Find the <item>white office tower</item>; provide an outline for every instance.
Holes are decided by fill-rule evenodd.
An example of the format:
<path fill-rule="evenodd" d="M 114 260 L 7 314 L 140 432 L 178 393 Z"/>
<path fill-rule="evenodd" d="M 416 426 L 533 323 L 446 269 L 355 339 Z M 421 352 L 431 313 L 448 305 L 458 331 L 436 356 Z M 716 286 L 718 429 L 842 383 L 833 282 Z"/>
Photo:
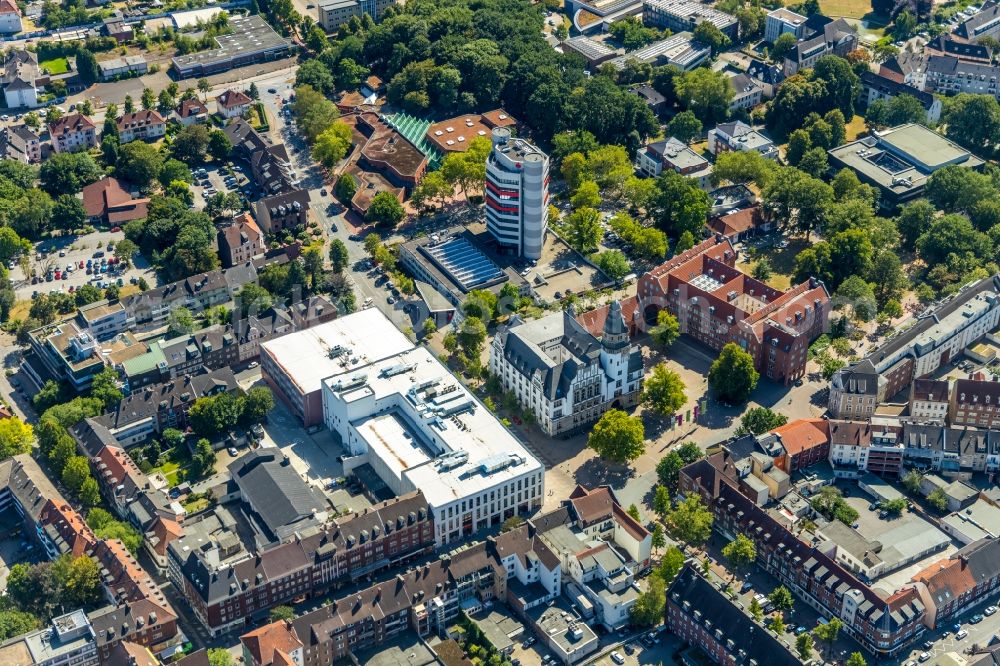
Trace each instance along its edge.
<path fill-rule="evenodd" d="M 487 227 L 502 249 L 534 261 L 541 257 L 548 218 L 549 157 L 535 146 L 522 139 L 512 138 L 510 128 L 494 128 L 492 132 L 493 149 L 487 161 L 485 194 Z"/>

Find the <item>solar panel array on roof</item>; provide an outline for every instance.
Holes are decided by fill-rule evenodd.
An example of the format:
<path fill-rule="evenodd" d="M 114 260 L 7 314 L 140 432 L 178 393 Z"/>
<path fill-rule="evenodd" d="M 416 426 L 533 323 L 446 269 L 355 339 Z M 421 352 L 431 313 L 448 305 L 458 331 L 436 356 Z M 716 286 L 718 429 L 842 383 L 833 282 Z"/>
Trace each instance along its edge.
<path fill-rule="evenodd" d="M 503 275 L 501 269 L 481 251 L 477 248 L 465 237 L 457 237 L 442 243 L 426 248 L 427 253 L 443 268 L 467 291 L 480 285 L 500 279 Z"/>

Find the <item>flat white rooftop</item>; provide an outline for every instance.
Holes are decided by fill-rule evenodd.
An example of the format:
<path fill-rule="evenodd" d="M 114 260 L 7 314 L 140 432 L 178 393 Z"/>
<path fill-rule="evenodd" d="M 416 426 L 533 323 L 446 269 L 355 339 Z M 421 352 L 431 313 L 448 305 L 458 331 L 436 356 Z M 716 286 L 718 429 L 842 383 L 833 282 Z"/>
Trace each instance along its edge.
<path fill-rule="evenodd" d="M 365 445 L 371 458 L 377 458 L 387 471 L 414 489 L 422 490 L 431 506 L 437 508 L 533 472 L 542 473 L 544 468 L 500 422 L 424 347 L 411 348 L 353 371 L 352 375 L 325 379 L 325 400 L 339 401 L 352 416 L 351 426 Z"/>
<path fill-rule="evenodd" d="M 303 394 L 320 390 L 324 379 L 355 370 L 413 347 L 412 343 L 376 308 L 369 308 L 302 331 L 289 334 L 260 344 L 266 350 Z"/>

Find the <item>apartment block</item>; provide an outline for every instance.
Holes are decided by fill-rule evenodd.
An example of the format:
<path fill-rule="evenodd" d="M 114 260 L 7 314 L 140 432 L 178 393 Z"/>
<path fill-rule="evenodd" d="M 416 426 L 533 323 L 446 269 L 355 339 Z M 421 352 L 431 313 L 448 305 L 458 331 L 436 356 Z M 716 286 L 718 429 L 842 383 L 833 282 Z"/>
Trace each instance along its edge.
<path fill-rule="evenodd" d="M 910 385 L 913 380 L 927 375 L 961 355 L 965 348 L 997 328 L 1000 323 L 1000 276 L 993 276 L 967 285 L 955 294 L 931 306 L 918 316 L 916 322 L 869 353 L 865 358 L 839 371 L 832 379 L 828 407 L 834 418 L 863 418 L 873 415 L 877 405 L 891 398 Z"/>
<path fill-rule="evenodd" d="M 266 617 L 272 607 L 308 597 L 324 595 L 332 589 L 361 580 L 387 568 L 401 565 L 427 552 L 434 543 L 433 519 L 424 496 L 419 491 L 376 504 L 369 509 L 295 531 L 285 540 L 259 549 L 242 543 L 232 518 L 224 508 L 185 522 L 184 535 L 169 546 L 168 576 L 190 604 L 196 617 L 213 635 L 245 627 Z M 283 500 L 273 497 L 278 505 Z"/>
<path fill-rule="evenodd" d="M 78 113 L 70 113 L 48 124 L 52 148 L 56 153 L 71 152 L 76 152 L 89 149 L 97 145 L 97 136 L 96 127 L 90 119 Z"/>
<path fill-rule="evenodd" d="M 117 124 L 121 143 L 127 143 L 136 140 L 150 141 L 163 137 L 166 132 L 166 122 L 156 110 L 140 110 L 132 113 L 127 113 L 117 119 Z"/>
<path fill-rule="evenodd" d="M 728 451 L 723 451 L 688 466 L 681 470 L 680 487 L 682 492 L 699 493 L 714 515 L 714 529 L 727 539 L 734 539 L 737 534 L 744 534 L 754 541 L 757 554 L 756 564 L 791 590 L 796 597 L 826 618 L 837 617 L 843 622 L 843 631 L 858 642 L 865 650 L 880 658 L 891 658 L 909 651 L 908 646 L 920 637 L 925 629 L 923 622 L 926 606 L 914 589 L 905 587 L 897 591 L 877 592 L 817 546 L 801 540 L 739 490 L 736 466 Z"/>

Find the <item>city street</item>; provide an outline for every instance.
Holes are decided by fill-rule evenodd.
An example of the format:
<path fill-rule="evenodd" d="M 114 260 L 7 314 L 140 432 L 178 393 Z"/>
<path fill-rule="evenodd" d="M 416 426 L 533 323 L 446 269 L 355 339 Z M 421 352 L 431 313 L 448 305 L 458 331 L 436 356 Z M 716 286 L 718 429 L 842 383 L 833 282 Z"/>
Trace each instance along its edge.
<path fill-rule="evenodd" d="M 310 191 L 310 206 L 313 218 L 317 220 L 323 233 L 325 258 L 331 240 L 338 237 L 347 247 L 350 266 L 367 257 L 362 240 L 353 240 L 360 228 L 353 225 L 344 214 L 345 208 L 339 204 L 332 194 L 333 184 L 327 181 L 324 169 L 312 160 L 307 145 L 293 123 L 286 123 L 281 113 L 281 99 L 288 99 L 295 78 L 284 73 L 275 73 L 272 77 L 263 79 L 257 82 L 263 104 L 271 122 L 271 138 L 277 143 L 283 143 L 290 153 L 293 168 L 300 179 L 300 186 Z M 354 270 L 350 274 L 355 283 L 356 301 L 359 307 L 368 297 L 399 328 L 415 327 L 416 323 L 404 309 L 407 300 L 402 299 L 391 305 L 386 300 L 389 294 L 386 290 L 375 285 L 376 275 L 372 272 Z M 325 188 L 328 194 L 321 194 Z M 336 224 L 336 231 L 331 230 Z"/>

